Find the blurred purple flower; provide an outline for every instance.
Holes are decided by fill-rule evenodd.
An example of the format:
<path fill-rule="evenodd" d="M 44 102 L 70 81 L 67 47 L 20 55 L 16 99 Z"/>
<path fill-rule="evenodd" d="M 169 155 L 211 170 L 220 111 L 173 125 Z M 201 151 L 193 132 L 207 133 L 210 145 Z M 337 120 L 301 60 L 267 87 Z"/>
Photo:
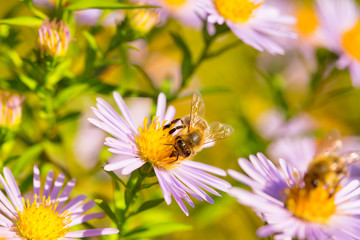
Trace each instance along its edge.
<path fill-rule="evenodd" d="M 302 137 L 299 136 L 295 137 L 289 137 L 279 138 L 269 145 L 267 152 L 276 163 L 280 159 L 284 159 L 301 172 L 306 172 L 310 162 L 314 159 L 318 145 L 319 144 L 314 137 Z M 341 139 L 342 145 L 341 149 L 338 153 L 339 156 L 342 156 L 352 152 L 360 152 L 360 137 L 342 137 Z M 347 166 L 350 173 L 349 176 L 350 179 L 360 179 L 360 163 L 354 163 Z"/>
<path fill-rule="evenodd" d="M 91 169 L 95 167 L 98 162 L 100 152 L 103 147 L 103 143 L 106 135 L 104 132 L 87 121 L 87 119 L 90 114 L 86 113 L 85 116 L 80 119 L 79 130 L 77 131 L 73 146 L 73 150 L 77 161 L 86 169 Z"/>
<path fill-rule="evenodd" d="M 288 136 L 295 136 L 305 134 L 315 129 L 317 124 L 315 120 L 305 113 L 301 113 L 295 116 L 289 120 L 286 121 L 285 114 L 280 111 L 276 109 L 272 109 L 261 114 L 257 123 L 257 128 L 259 132 L 263 137 L 267 139 L 271 139 L 283 137 Z"/>
<path fill-rule="evenodd" d="M 77 23 L 80 25 L 94 26 L 98 24 L 101 16 L 103 12 L 103 10 L 99 9 L 87 9 L 83 10 L 75 11 L 74 13 Z"/>
<path fill-rule="evenodd" d="M 22 196 L 14 177 L 8 168 L 4 167 L 4 177 L 0 174 L 0 180 L 1 184 L 6 191 L 7 197 L 0 191 L 0 237 L 8 239 L 42 239 L 46 240 L 59 239 L 73 239 L 85 237 L 114 234 L 118 233 L 118 229 L 110 228 L 93 229 L 70 231 L 71 227 L 84 223 L 92 219 L 98 219 L 106 216 L 102 213 L 94 213 L 84 214 L 96 204 L 91 201 L 84 203 L 86 196 L 80 195 L 74 198 L 67 203 L 70 194 L 75 185 L 75 179 L 70 180 L 64 187 L 65 177 L 63 173 L 59 174 L 54 183 L 54 175 L 53 171 L 49 171 L 43 188 L 41 188 L 40 175 L 39 169 L 35 164 L 34 168 L 33 189 L 33 199 L 26 198 Z"/>
<path fill-rule="evenodd" d="M 360 21 L 359 8 L 356 2 L 352 0 L 317 0 L 317 5 L 319 14 L 319 18 L 322 28 L 323 33 L 326 39 L 326 46 L 331 50 L 340 55 L 337 65 L 338 69 L 343 69 L 348 68 L 352 79 L 352 84 L 356 87 L 360 87 Z"/>
<path fill-rule="evenodd" d="M 208 14 L 207 20 L 211 25 L 216 23 L 221 25 L 225 23 L 232 31 L 235 35 L 245 43 L 260 51 L 266 51 L 272 54 L 284 54 L 284 49 L 279 43 L 278 38 L 296 38 L 296 35 L 291 28 L 291 25 L 295 23 L 296 19 L 290 16 L 282 15 L 277 8 L 265 4 L 263 0 L 198 0 L 198 7 Z"/>
<path fill-rule="evenodd" d="M 275 234 L 274 239 L 281 239 L 288 240 L 296 238 L 302 240 L 335 239 L 333 240 L 355 239 L 359 239 L 359 228 L 360 220 L 357 216 L 360 211 L 360 183 L 356 180 L 346 183 L 337 191 L 331 196 L 325 187 L 320 186 L 308 192 L 304 189 L 303 173 L 295 168 L 290 164 L 281 159 L 279 169 L 261 153 L 260 153 L 256 156 L 250 155 L 250 162 L 245 159 L 239 159 L 239 163 L 241 167 L 248 176 L 233 170 L 227 171 L 231 176 L 240 182 L 245 184 L 252 188 L 253 192 L 234 187 L 230 190 L 229 194 L 237 198 L 239 202 L 250 207 L 259 214 L 267 224 L 259 229 L 256 234 L 260 237 L 266 237 Z"/>
<path fill-rule="evenodd" d="M 164 196 L 165 202 L 170 205 L 172 196 L 186 215 L 190 214 L 182 200 L 183 198 L 190 206 L 195 207 L 188 194 L 199 200 L 204 200 L 210 203 L 214 202 L 212 198 L 203 190 L 205 190 L 217 196 L 221 196 L 213 187 L 226 192 L 231 185 L 227 182 L 219 178 L 213 176 L 209 173 L 225 176 L 226 172 L 221 169 L 202 163 L 192 161 L 172 156 L 173 148 L 171 144 L 174 140 L 174 136 L 169 133 L 169 129 L 163 129 L 164 125 L 173 119 L 175 112 L 175 108 L 171 105 L 166 111 L 166 99 L 165 95 L 161 93 L 158 98 L 156 114 L 149 125 L 148 120 L 145 116 L 143 127 L 136 125 L 135 121 L 124 101 L 118 93 L 114 92 L 114 98 L 123 116 L 119 115 L 107 102 L 100 98 L 97 99 L 97 108 L 92 108 L 98 119 L 89 119 L 90 122 L 114 136 L 106 138 L 105 145 L 109 147 L 109 151 L 117 155 L 115 159 L 103 167 L 107 171 L 115 171 L 120 170 L 121 174 L 126 175 L 139 168 L 146 163 L 151 163 L 157 177 Z"/>
<path fill-rule="evenodd" d="M 164 12 L 163 14 L 173 18 L 186 25 L 190 27 L 197 28 L 201 27 L 202 23 L 200 16 L 205 18 L 204 12 L 199 10 L 196 5 L 196 1 L 190 0 L 151 0 L 152 4 L 160 6 L 162 11 Z"/>

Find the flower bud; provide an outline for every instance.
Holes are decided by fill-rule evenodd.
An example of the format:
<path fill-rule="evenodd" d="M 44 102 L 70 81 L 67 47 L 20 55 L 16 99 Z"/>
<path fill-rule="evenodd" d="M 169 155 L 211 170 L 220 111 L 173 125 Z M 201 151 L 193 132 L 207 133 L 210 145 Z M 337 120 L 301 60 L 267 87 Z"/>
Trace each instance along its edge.
<path fill-rule="evenodd" d="M 63 56 L 66 54 L 69 44 L 71 40 L 70 36 L 70 32 L 67 25 L 61 21 L 57 22 L 54 19 L 51 23 L 47 18 L 39 29 L 38 44 L 40 51 L 41 55 L 52 56 L 52 57 Z"/>

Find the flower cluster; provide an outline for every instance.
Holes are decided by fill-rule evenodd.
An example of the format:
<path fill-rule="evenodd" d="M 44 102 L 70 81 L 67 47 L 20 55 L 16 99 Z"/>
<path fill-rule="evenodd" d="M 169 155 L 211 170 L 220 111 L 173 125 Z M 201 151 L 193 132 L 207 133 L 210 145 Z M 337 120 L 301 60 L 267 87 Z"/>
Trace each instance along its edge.
<path fill-rule="evenodd" d="M 354 0 L 176 0 L 74 1 L 34 0 L 12 5 L 4 2 L 4 19 L 0 19 L 0 165 L 3 173 L 0 178 L 0 239 L 51 240 L 93 237 L 115 239 L 148 239 L 188 228 L 184 223 L 148 221 L 145 211 L 155 220 L 162 211 L 152 212 L 155 207 L 164 202 L 169 205 L 174 201 L 178 212 L 200 219 L 214 209 L 209 206 L 225 193 L 231 196 L 222 200 L 209 218 L 227 213 L 224 209 L 233 197 L 254 211 L 264 224 L 257 231 L 257 236 L 279 240 L 346 240 L 359 239 L 360 189 L 360 137 L 343 137 L 335 130 L 318 143 L 315 137 L 336 127 L 343 132 L 358 133 L 359 127 L 349 125 L 360 121 L 360 112 L 358 107 L 360 79 L 360 3 Z M 207 157 L 216 151 L 202 150 L 233 134 L 232 126 L 219 122 L 208 123 L 205 117 L 205 105 L 200 92 L 214 95 L 218 101 L 212 110 L 214 118 L 224 119 L 239 130 L 232 140 L 234 144 L 223 147 L 224 151 L 217 151 L 213 158 L 222 162 L 224 168 L 231 166 L 231 162 L 222 160 L 242 156 L 250 156 L 238 160 L 242 172 L 226 170 L 202 162 L 201 157 Z M 70 195 L 75 186 L 75 178 L 89 185 L 96 183 L 86 194 L 98 196 L 96 201 L 86 201 L 86 195 Z M 188 114 L 177 116 L 193 91 Z M 63 171 L 57 177 L 51 169 L 43 181 L 40 174 L 49 167 Z M 106 217 L 107 221 L 94 228 L 88 221 Z M 219 56 L 230 50 L 234 61 L 224 61 Z M 205 202 L 203 209 L 192 212 L 197 200 Z M 21 41 L 31 34 L 34 44 Z M 92 212 L 96 204 L 104 212 Z M 248 225 L 230 222 L 239 225 L 243 231 Z M 241 148 L 227 150 L 236 144 Z M 33 192 L 27 191 L 32 181 Z M 180 107 L 168 106 L 168 101 Z M 232 208 L 227 214 L 237 214 Z"/>

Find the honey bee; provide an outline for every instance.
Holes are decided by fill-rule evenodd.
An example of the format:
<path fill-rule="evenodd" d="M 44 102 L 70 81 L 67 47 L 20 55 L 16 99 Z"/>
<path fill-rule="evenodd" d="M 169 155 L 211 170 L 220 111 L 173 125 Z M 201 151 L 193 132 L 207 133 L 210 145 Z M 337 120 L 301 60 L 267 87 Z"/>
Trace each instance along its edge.
<path fill-rule="evenodd" d="M 176 130 L 180 130 L 178 134 L 176 135 L 174 144 L 170 144 L 174 146 L 174 150 L 171 156 L 177 156 L 176 161 L 180 157 L 187 158 L 196 153 L 200 151 L 205 144 L 225 138 L 230 136 L 234 132 L 233 128 L 229 125 L 218 122 L 213 122 L 209 125 L 204 118 L 205 112 L 205 107 L 204 102 L 201 95 L 199 91 L 195 91 L 192 97 L 191 108 L 190 114 L 182 119 L 180 118 L 175 119 L 171 122 L 163 127 L 164 129 L 169 128 L 174 125 L 180 121 L 181 125 L 175 127 L 170 130 L 168 134 L 173 134 Z"/>
<path fill-rule="evenodd" d="M 360 152 L 351 151 L 346 153 L 340 154 L 343 144 L 341 140 L 340 134 L 334 130 L 324 137 L 320 143 L 317 149 L 315 156 L 309 165 L 306 173 L 304 177 L 305 188 L 309 189 L 313 189 L 322 184 L 334 193 L 341 182 L 348 174 L 347 166 L 354 163 L 360 162 Z"/>

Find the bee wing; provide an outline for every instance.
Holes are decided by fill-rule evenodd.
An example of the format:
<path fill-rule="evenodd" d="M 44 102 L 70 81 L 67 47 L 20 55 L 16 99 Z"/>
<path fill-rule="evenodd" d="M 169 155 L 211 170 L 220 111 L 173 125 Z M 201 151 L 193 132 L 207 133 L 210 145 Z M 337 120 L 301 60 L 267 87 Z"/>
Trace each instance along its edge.
<path fill-rule="evenodd" d="M 353 164 L 355 163 L 359 163 L 360 161 L 360 151 L 349 151 L 351 152 L 347 152 L 341 156 L 344 161 L 346 164 L 347 165 Z"/>
<path fill-rule="evenodd" d="M 323 155 L 327 155 L 333 153 L 337 154 L 341 149 L 342 148 L 342 144 L 341 137 L 338 131 L 337 130 L 333 130 L 325 136 L 320 143 L 318 147 L 315 155 L 318 156 Z"/>
<path fill-rule="evenodd" d="M 190 127 L 193 127 L 197 125 L 205 115 L 205 105 L 201 95 L 199 91 L 195 91 L 192 98 L 191 108 L 190 119 L 190 124 L 189 122 Z"/>
<path fill-rule="evenodd" d="M 233 134 L 234 130 L 230 125 L 225 124 L 218 122 L 212 122 L 206 131 L 205 139 L 204 144 L 219 140 L 224 138 L 228 137 Z"/>

